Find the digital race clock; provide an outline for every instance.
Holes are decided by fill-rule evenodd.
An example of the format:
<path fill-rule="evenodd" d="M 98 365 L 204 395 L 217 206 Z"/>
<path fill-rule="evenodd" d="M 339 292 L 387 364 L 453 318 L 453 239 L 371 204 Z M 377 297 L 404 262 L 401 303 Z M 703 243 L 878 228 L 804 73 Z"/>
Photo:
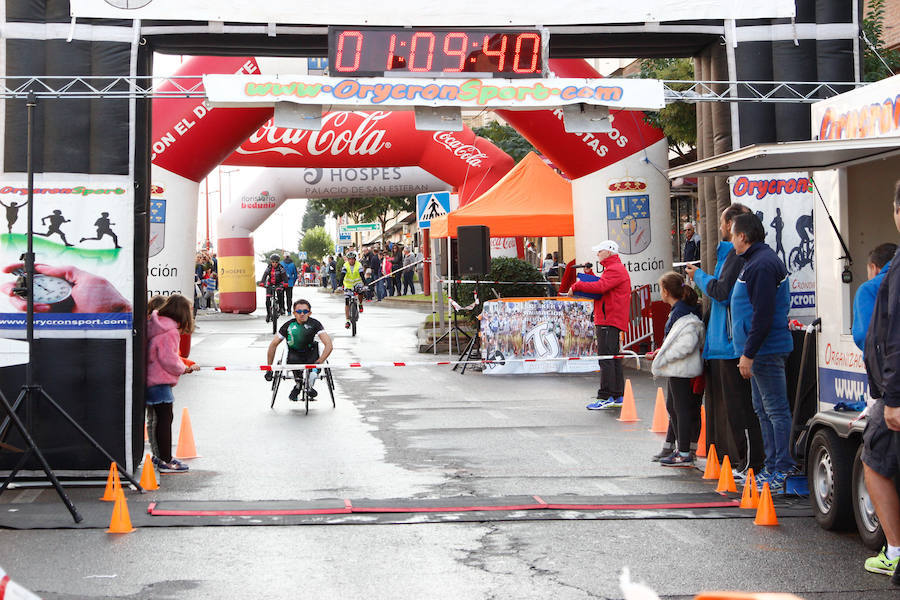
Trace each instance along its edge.
<path fill-rule="evenodd" d="M 421 74 L 440 77 L 493 76 L 505 78 L 542 77 L 544 70 L 545 39 L 541 30 L 475 29 L 369 28 L 347 28 L 329 27 L 329 73 L 332 77 L 349 76 L 379 76 L 391 74 L 414 76 Z"/>

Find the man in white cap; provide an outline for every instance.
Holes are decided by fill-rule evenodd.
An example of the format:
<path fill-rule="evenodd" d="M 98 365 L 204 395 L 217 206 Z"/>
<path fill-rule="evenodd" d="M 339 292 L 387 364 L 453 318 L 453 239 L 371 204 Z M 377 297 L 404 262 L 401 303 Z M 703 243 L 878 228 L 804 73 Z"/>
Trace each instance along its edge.
<path fill-rule="evenodd" d="M 620 334 L 627 328 L 631 287 L 630 275 L 619 258 L 619 247 L 615 241 L 607 240 L 591 248 L 597 255 L 597 261 L 603 270 L 597 281 L 576 281 L 568 293 L 581 292 L 594 295 L 594 322 L 599 355 L 617 355 L 620 351 Z M 599 360 L 601 383 L 595 401 L 587 405 L 588 410 L 601 410 L 622 407 L 625 383 L 623 372 L 622 359 Z"/>
<path fill-rule="evenodd" d="M 682 255 L 682 260 L 686 262 L 696 261 L 700 259 L 700 235 L 695 232 L 695 228 L 693 223 L 689 221 L 685 223 L 683 228 L 684 230 L 685 242 Z"/>

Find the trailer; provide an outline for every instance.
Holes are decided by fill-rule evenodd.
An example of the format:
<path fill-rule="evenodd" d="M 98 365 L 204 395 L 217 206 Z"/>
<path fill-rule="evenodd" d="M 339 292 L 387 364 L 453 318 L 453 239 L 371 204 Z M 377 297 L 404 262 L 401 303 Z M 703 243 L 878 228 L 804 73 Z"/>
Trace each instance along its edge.
<path fill-rule="evenodd" d="M 815 377 L 803 377 L 803 367 L 797 373 L 797 391 L 793 406 L 795 425 L 792 441 L 795 456 L 805 468 L 812 507 L 818 524 L 827 529 L 856 528 L 865 546 L 877 550 L 885 539 L 865 486 L 861 458 L 864 419 L 857 412 L 835 411 L 835 404 L 863 401 L 870 396 L 862 353 L 852 341 L 852 304 L 857 288 L 867 280 L 866 264 L 869 251 L 883 242 L 900 242 L 892 215 L 893 192 L 900 174 L 900 76 L 896 76 L 813 104 L 811 112 L 813 139 L 808 141 L 755 145 L 670 170 L 669 177 L 702 176 L 743 176 L 749 174 L 808 173 L 813 194 L 815 317 L 805 319 L 807 334 L 800 351 L 801 364 L 815 360 Z"/>

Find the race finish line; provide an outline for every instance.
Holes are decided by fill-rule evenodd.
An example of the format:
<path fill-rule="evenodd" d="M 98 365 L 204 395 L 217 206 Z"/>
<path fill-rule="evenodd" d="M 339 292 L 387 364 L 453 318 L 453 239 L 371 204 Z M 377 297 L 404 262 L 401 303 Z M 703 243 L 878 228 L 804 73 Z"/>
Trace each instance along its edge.
<path fill-rule="evenodd" d="M 284 371 L 325 368 L 332 369 L 345 369 L 379 367 L 409 367 L 432 366 L 494 364 L 554 362 L 583 361 L 593 361 L 617 359 L 634 359 L 640 369 L 640 358 L 652 358 L 653 353 L 639 354 L 627 352 L 622 354 L 573 357 L 535 358 L 525 358 L 494 360 L 487 359 L 477 360 L 415 361 L 378 361 L 341 363 L 262 365 L 255 366 L 227 365 L 198 365 L 200 370 L 225 371 Z"/>

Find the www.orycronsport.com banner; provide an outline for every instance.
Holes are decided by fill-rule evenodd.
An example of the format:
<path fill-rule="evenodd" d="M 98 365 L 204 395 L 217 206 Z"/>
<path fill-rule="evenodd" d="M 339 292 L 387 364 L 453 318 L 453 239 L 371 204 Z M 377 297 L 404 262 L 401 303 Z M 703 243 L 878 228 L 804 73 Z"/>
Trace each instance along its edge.
<path fill-rule="evenodd" d="M 41 330 L 90 330 L 131 329 L 133 304 L 133 194 L 127 178 L 118 176 L 78 175 L 67 174 L 62 177 L 36 174 L 34 186 L 34 247 L 36 267 L 34 286 L 35 328 Z M 0 329 L 24 329 L 26 313 L 25 295 L 18 292 L 24 267 L 21 258 L 27 249 L 27 212 L 28 192 L 24 177 L 0 177 Z"/>
<path fill-rule="evenodd" d="M 526 363 L 520 362 L 501 362 L 505 359 L 537 358 L 542 359 L 596 355 L 597 348 L 592 317 L 593 300 L 562 297 L 547 298 L 508 298 L 486 301 L 483 308 L 481 324 L 481 345 L 483 358 L 499 362 L 487 364 L 484 372 L 490 374 L 536 373 L 555 372 L 586 372 L 595 370 L 599 367 L 596 361 L 553 361 Z"/>

